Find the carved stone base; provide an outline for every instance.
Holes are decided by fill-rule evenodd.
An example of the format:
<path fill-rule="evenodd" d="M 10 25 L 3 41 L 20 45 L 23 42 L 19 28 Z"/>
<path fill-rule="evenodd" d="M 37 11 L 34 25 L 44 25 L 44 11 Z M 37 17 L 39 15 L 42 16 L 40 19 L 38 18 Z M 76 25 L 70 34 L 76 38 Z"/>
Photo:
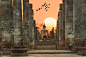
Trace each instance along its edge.
<path fill-rule="evenodd" d="M 11 53 L 11 56 L 28 56 L 28 53 Z"/>
<path fill-rule="evenodd" d="M 80 55 L 85 55 L 86 57 L 86 51 L 78 51 L 77 54 Z"/>
<path fill-rule="evenodd" d="M 78 50 L 77 54 L 80 55 L 86 55 L 86 48 L 84 47 L 78 47 L 79 52 Z"/>
<path fill-rule="evenodd" d="M 27 53 L 28 49 L 23 47 L 17 47 L 13 49 L 10 50 L 12 51 L 11 55 L 14 56 L 27 56 L 28 54 Z"/>

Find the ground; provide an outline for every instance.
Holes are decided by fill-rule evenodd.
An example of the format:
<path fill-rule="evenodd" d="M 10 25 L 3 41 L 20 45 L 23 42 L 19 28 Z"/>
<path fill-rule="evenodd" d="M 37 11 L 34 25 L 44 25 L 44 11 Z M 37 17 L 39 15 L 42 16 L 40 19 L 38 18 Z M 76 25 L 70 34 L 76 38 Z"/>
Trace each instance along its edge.
<path fill-rule="evenodd" d="M 29 56 L 16 56 L 17 57 L 86 57 L 86 56 L 83 56 L 75 54 L 29 54 Z M 15 57 L 15 56 L 5 55 L 0 56 L 3 57 Z"/>
<path fill-rule="evenodd" d="M 78 55 L 76 53 L 73 53 L 74 52 L 68 51 L 68 50 L 31 50 L 27 52 L 28 53 L 28 56 L 11 56 L 11 55 L 2 55 L 0 57 L 86 57 L 86 56 Z M 46 52 L 48 52 L 46 53 Z M 31 54 L 31 53 L 33 53 Z M 47 54 L 47 53 L 49 53 Z M 52 54 L 52 53 L 54 53 Z M 63 53 L 64 52 L 64 53 Z M 40 54 L 39 54 L 40 53 Z"/>

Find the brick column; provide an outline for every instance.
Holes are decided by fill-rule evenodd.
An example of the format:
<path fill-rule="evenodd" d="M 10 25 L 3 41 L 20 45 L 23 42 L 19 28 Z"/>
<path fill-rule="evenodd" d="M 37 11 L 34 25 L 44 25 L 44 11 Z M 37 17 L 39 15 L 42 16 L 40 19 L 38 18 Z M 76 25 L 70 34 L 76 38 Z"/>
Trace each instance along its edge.
<path fill-rule="evenodd" d="M 58 12 L 58 16 L 57 25 L 56 29 L 57 28 L 56 33 L 57 39 L 56 37 L 57 41 L 57 49 L 59 49 L 59 24 L 60 16 L 60 12 Z"/>
<path fill-rule="evenodd" d="M 14 25 L 14 43 L 17 43 L 15 44 L 19 43 L 22 37 L 21 28 L 22 30 L 22 18 L 21 5 L 21 0 L 13 0 L 13 13 Z"/>
<path fill-rule="evenodd" d="M 29 0 L 23 0 L 23 24 L 21 25 L 23 25 L 22 29 L 23 27 L 23 33 L 22 31 L 23 38 L 23 42 L 28 42 L 29 40 Z"/>
<path fill-rule="evenodd" d="M 65 49 L 65 0 L 61 0 L 63 1 L 63 6 L 62 6 L 63 8 L 62 13 L 63 19 L 62 23 L 63 21 L 62 26 L 62 48 Z"/>
<path fill-rule="evenodd" d="M 85 29 L 84 23 L 83 25 L 84 21 L 84 18 L 82 18 L 82 7 L 81 3 L 82 5 L 82 0 L 73 0 L 73 26 L 74 34 L 74 38 L 78 39 L 82 39 L 85 38 L 85 35 L 83 34 L 85 30 L 84 27 Z M 83 7 L 83 9 L 84 9 L 84 8 Z"/>
<path fill-rule="evenodd" d="M 9 42 L 11 38 L 12 40 L 13 38 L 12 32 L 13 34 L 12 28 L 13 22 L 12 24 L 13 20 L 12 7 L 12 0 L 4 1 L 6 0 L 2 1 L 4 0 L 0 1 L 2 2 L 2 9 L 1 7 L 2 11 L 1 18 L 2 26 L 4 27 L 3 30 L 3 35 L 2 33 L 3 37 L 3 41 L 6 40 Z"/>
<path fill-rule="evenodd" d="M 60 18 L 59 21 L 59 42 L 62 46 L 62 18 L 63 20 L 62 11 L 62 5 L 64 4 L 60 4 L 59 15 L 60 15 L 59 18 Z"/>
<path fill-rule="evenodd" d="M 70 41 L 70 45 L 74 44 L 73 43 L 73 0 L 65 0 L 65 39 L 68 39 L 69 37 Z"/>
<path fill-rule="evenodd" d="M 33 23 L 33 15 L 32 4 L 29 4 L 29 38 L 32 38 L 32 35 L 33 31 L 32 33 Z"/>
<path fill-rule="evenodd" d="M 82 15 L 80 22 L 80 28 L 82 31 L 82 39 L 85 39 L 86 37 L 86 0 L 82 0 L 81 6 L 82 10 L 81 17 Z"/>

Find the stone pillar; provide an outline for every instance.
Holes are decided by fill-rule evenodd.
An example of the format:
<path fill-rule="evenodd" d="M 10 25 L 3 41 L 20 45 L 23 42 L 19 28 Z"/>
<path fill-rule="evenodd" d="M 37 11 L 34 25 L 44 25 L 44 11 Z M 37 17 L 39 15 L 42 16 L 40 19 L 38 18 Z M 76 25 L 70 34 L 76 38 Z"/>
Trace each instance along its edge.
<path fill-rule="evenodd" d="M 32 34 L 33 34 L 32 30 L 33 26 L 33 15 L 32 4 L 29 4 L 29 38 L 32 38 Z"/>
<path fill-rule="evenodd" d="M 3 18 L 0 18 L 3 26 L 4 26 L 3 31 L 3 35 L 2 33 L 3 37 L 3 41 L 5 41 L 6 38 L 7 41 L 11 41 L 9 40 L 14 38 L 13 37 L 12 32 L 13 34 L 12 28 L 13 22 L 12 24 L 13 20 L 13 19 L 12 15 L 13 17 L 12 10 L 12 0 L 6 0 L 8 1 L 3 0 L 1 1 L 2 3 L 1 12 L 2 10 L 1 17 Z"/>
<path fill-rule="evenodd" d="M 35 44 L 37 41 L 37 34 L 38 30 L 37 32 L 37 27 L 35 27 L 35 33 L 34 31 L 35 35 Z"/>
<path fill-rule="evenodd" d="M 1 0 L 0 1 L 0 22 L 3 23 L 4 23 L 5 18 L 4 17 L 6 13 L 7 7 L 7 3 L 8 5 L 9 1 L 5 1 L 5 2 Z"/>
<path fill-rule="evenodd" d="M 2 27 L 4 26 L 5 18 L 4 18 L 6 6 L 8 4 L 3 4 L 5 3 L 1 1 L 3 0 L 0 0 L 0 29 L 4 30 L 5 26 L 3 29 Z M 2 31 L 1 35 L 2 33 L 2 41 L 5 41 L 6 38 L 4 36 L 4 31 Z M 5 6 L 5 7 L 4 8 L 4 6 Z"/>
<path fill-rule="evenodd" d="M 84 19 L 86 18 L 82 18 L 82 7 L 81 3 L 82 5 L 82 0 L 73 0 L 73 26 L 74 34 L 74 38 L 79 39 L 84 39 L 85 37 L 86 36 L 82 33 L 85 33 L 85 27 L 83 23 L 85 22 Z"/>
<path fill-rule="evenodd" d="M 70 45 L 74 44 L 73 43 L 72 38 L 73 40 L 73 0 L 65 0 L 65 39 L 68 39 L 69 37 L 70 41 Z"/>
<path fill-rule="evenodd" d="M 62 11 L 63 20 L 62 23 L 63 21 L 62 26 L 62 48 L 65 49 L 65 0 L 61 0 L 63 1 L 63 7 L 62 5 L 63 10 Z"/>
<path fill-rule="evenodd" d="M 3 28 L 5 28 L 4 24 L 3 24 L 5 19 L 4 19 L 4 15 L 5 15 L 5 9 L 6 7 L 4 7 L 5 5 L 7 5 L 7 4 L 3 4 L 4 2 L 2 2 L 2 0 L 0 0 L 0 30 L 2 30 L 2 31 L 0 31 L 2 33 L 0 34 L 2 36 L 2 41 L 5 41 L 5 38 L 3 38 L 4 37 L 4 33 L 3 32 L 5 32 L 3 31 Z M 4 5 L 4 6 L 3 5 Z"/>
<path fill-rule="evenodd" d="M 80 39 L 85 39 L 86 37 L 86 0 L 82 0 L 81 7 L 82 10 L 80 23 L 80 28 L 82 31 L 82 38 Z"/>
<path fill-rule="evenodd" d="M 34 43 L 36 43 L 36 27 L 34 27 Z"/>
<path fill-rule="evenodd" d="M 35 28 L 35 33 L 34 31 L 35 35 L 35 38 L 34 41 L 35 39 L 34 44 L 35 42 L 34 46 L 35 44 L 34 48 L 36 49 L 37 48 L 37 44 L 38 36 L 38 31 L 36 26 Z"/>
<path fill-rule="evenodd" d="M 60 16 L 60 12 L 58 12 L 58 17 L 56 29 L 56 34 L 57 38 L 56 36 L 57 43 L 57 45 L 56 49 L 59 49 L 59 24 Z"/>
<path fill-rule="evenodd" d="M 21 25 L 23 25 L 22 29 L 23 27 L 23 33 L 22 31 L 23 38 L 23 42 L 25 42 L 29 41 L 29 0 L 23 0 L 23 24 Z"/>
<path fill-rule="evenodd" d="M 85 25 L 86 24 L 86 12 L 85 12 L 86 11 L 86 8 L 85 9 L 86 1 L 85 0 L 76 0 L 77 1 L 73 0 L 73 26 L 74 27 L 73 30 L 74 30 L 74 38 L 76 38 L 76 39 L 85 39 L 86 38 L 86 25 Z M 78 2 L 77 2 L 78 1 Z"/>
<path fill-rule="evenodd" d="M 39 31 L 37 29 L 37 40 L 39 40 Z"/>
<path fill-rule="evenodd" d="M 34 44 L 35 40 L 34 42 L 35 36 L 35 20 L 33 20 L 33 23 L 32 32 L 33 44 L 34 46 Z"/>
<path fill-rule="evenodd" d="M 62 20 L 63 19 L 62 12 L 62 5 L 64 4 L 60 4 L 60 10 L 59 8 L 60 12 L 59 10 L 60 15 L 59 19 L 60 17 L 59 22 L 59 43 L 62 44 L 62 23 L 63 25 Z"/>
<path fill-rule="evenodd" d="M 0 7 L 2 7 L 2 0 L 0 0 Z"/>
<path fill-rule="evenodd" d="M 21 6 L 21 0 L 13 0 L 13 13 L 14 25 L 14 43 L 17 43 L 15 44 L 19 43 L 22 37 L 21 31 L 22 27 L 22 19 Z"/>

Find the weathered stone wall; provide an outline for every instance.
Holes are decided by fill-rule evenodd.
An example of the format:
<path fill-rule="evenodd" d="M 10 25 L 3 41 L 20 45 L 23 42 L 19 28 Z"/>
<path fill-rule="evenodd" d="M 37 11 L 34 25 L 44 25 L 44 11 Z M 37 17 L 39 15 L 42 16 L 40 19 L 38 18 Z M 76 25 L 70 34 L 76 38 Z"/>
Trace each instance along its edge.
<path fill-rule="evenodd" d="M 22 27 L 23 33 L 22 31 L 23 38 L 23 42 L 25 42 L 29 41 L 29 0 L 23 0 L 23 22 Z"/>
<path fill-rule="evenodd" d="M 35 36 L 34 34 L 35 37 L 34 39 L 36 44 L 37 40 L 37 27 L 35 27 L 35 32 L 34 30 Z"/>
<path fill-rule="evenodd" d="M 82 15 L 81 21 L 82 21 L 81 23 L 82 27 L 81 25 L 82 31 L 82 39 L 85 39 L 86 37 L 86 11 L 85 13 L 86 9 L 86 0 L 82 0 L 81 6 L 82 10 L 81 16 Z"/>
<path fill-rule="evenodd" d="M 70 45 L 74 44 L 73 43 L 73 0 L 65 0 L 65 39 L 69 38 L 70 40 Z"/>
<path fill-rule="evenodd" d="M 21 32 L 22 26 L 22 19 L 21 6 L 21 0 L 13 0 L 13 13 L 14 25 L 14 41 L 15 43 L 19 43 L 20 39 L 21 41 L 22 36 Z"/>
<path fill-rule="evenodd" d="M 60 12 L 58 12 L 58 17 L 57 24 L 56 28 L 57 28 L 56 32 L 56 36 L 57 44 L 57 49 L 59 49 L 59 24 L 60 16 Z"/>
<path fill-rule="evenodd" d="M 34 44 L 35 40 L 35 36 L 36 38 L 35 33 L 36 33 L 35 30 L 35 20 L 33 20 L 32 29 L 32 35 L 33 41 L 32 41 Z"/>
<path fill-rule="evenodd" d="M 6 38 L 8 42 L 9 41 L 11 40 L 9 39 L 13 39 L 13 33 L 12 35 L 13 31 L 13 27 L 12 29 L 13 23 L 13 16 L 12 12 L 13 14 L 12 7 L 12 0 L 7 0 L 9 1 L 3 0 L 1 1 L 1 5 L 0 9 L 1 7 L 0 13 L 1 11 L 0 17 L 2 18 L 0 18 L 2 25 L 3 27 L 4 25 L 3 31 L 3 35 L 2 33 L 3 37 L 2 35 L 3 39 L 2 41 L 5 41 Z"/>
<path fill-rule="evenodd" d="M 37 40 L 39 40 L 39 30 L 37 30 Z"/>
<path fill-rule="evenodd" d="M 23 0 L 23 21 L 22 18 L 21 4 L 21 0 L 13 0 L 13 9 L 12 6 L 12 0 L 7 0 L 9 1 L 3 0 L 4 1 L 0 0 L 0 18 L 1 16 L 0 21 L 3 25 L 1 26 L 4 26 L 3 31 L 3 35 L 2 33 L 3 37 L 3 40 L 7 39 L 9 41 L 11 39 L 15 40 L 14 41 L 14 43 L 19 43 L 21 39 L 22 38 L 23 38 L 23 42 L 27 42 L 26 41 L 30 39 L 28 38 L 33 38 L 33 42 L 32 40 L 33 44 L 35 40 L 36 42 L 37 36 L 37 28 L 35 26 L 35 20 L 33 20 L 33 16 L 34 14 L 33 13 L 32 4 L 29 4 L 29 0 Z"/>
<path fill-rule="evenodd" d="M 63 19 L 62 24 L 62 45 L 64 50 L 65 48 L 65 0 L 62 0 L 63 4 L 62 9 L 63 7 L 62 12 Z"/>
<path fill-rule="evenodd" d="M 32 38 L 32 34 L 33 22 L 33 17 L 32 8 L 32 4 L 29 4 L 29 38 Z"/>
<path fill-rule="evenodd" d="M 86 25 L 86 19 L 85 21 L 86 17 L 86 11 L 85 13 L 86 7 L 85 9 L 86 2 L 85 4 L 86 1 L 84 0 L 73 0 L 73 25 L 74 29 L 73 27 L 74 33 L 74 38 L 79 39 L 84 39 L 86 36 L 86 30 L 85 27 L 86 29 L 85 23 Z"/>
<path fill-rule="evenodd" d="M 63 19 L 62 12 L 62 5 L 64 4 L 60 4 L 59 15 L 60 15 L 59 19 L 60 17 L 59 22 L 59 41 L 61 45 L 62 43 L 62 17 Z"/>
<path fill-rule="evenodd" d="M 35 30 L 36 32 L 35 27 L 35 20 L 33 20 L 33 16 L 34 14 L 33 13 L 32 4 L 29 4 L 29 38 L 30 38 L 34 39 L 29 43 L 33 43 L 34 46 L 36 35 L 36 33 Z"/>

